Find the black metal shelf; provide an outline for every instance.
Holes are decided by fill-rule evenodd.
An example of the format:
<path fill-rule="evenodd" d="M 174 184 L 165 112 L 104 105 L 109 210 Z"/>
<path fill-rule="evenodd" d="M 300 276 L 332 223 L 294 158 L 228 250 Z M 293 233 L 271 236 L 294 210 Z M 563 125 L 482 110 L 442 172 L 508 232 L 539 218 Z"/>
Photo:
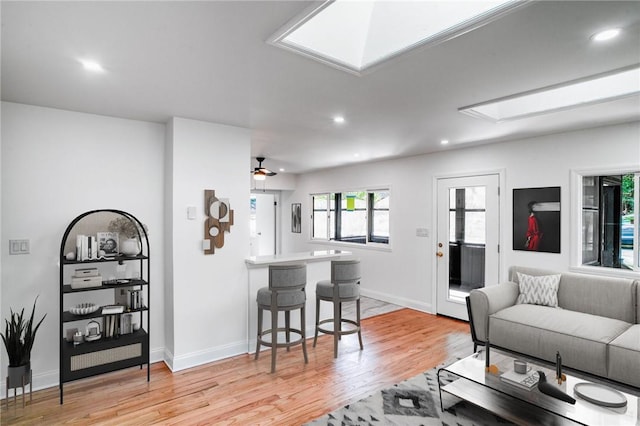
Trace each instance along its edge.
<path fill-rule="evenodd" d="M 61 384 L 68 382 L 130 367 L 137 366 L 141 368 L 145 364 L 149 367 L 149 335 L 145 330 L 140 329 L 132 333 L 111 338 L 104 338 L 91 342 L 86 342 L 76 345 L 72 342 L 68 342 L 62 338 L 61 344 L 62 366 L 64 374 L 61 375 Z M 114 360 L 114 361 L 88 367 L 82 369 L 72 370 L 71 363 L 72 358 L 98 352 L 105 352 L 126 346 L 140 344 L 140 355 L 132 358 Z M 147 374 L 149 374 L 149 368 Z"/>
<path fill-rule="evenodd" d="M 66 257 L 62 259 L 62 264 L 69 265 L 76 264 L 74 265 L 84 264 L 107 263 L 112 262 L 116 262 L 131 261 L 149 259 L 144 255 L 140 254 L 135 256 L 126 256 L 122 255 L 111 257 L 105 257 L 97 259 L 83 260 L 84 261 L 76 260 L 70 260 L 66 259 Z"/>
<path fill-rule="evenodd" d="M 146 280 L 138 279 L 130 279 L 125 282 L 118 282 L 114 284 L 109 281 L 103 281 L 101 286 L 74 289 L 68 284 L 63 285 L 63 293 L 70 293 L 92 291 L 107 289 L 121 288 L 146 285 L 150 284 Z"/>
<path fill-rule="evenodd" d="M 140 329 L 131 333 L 109 338 L 102 338 L 95 341 L 86 341 L 75 346 L 73 342 L 69 342 L 64 339 L 62 341 L 63 353 L 66 355 L 77 355 L 94 352 L 102 350 L 109 349 L 133 343 L 141 342 L 148 335 L 144 329 Z"/>
<path fill-rule="evenodd" d="M 63 384 L 72 381 L 135 366 L 142 368 L 146 365 L 148 382 L 150 378 L 150 352 L 149 348 L 150 336 L 150 270 L 149 241 L 144 225 L 134 216 L 124 211 L 112 209 L 91 210 L 78 216 L 67 227 L 61 241 L 59 278 L 60 294 L 59 315 L 60 349 L 60 404 L 63 404 Z M 106 224 L 115 217 L 124 217 L 132 222 L 138 230 L 141 253 L 135 256 L 127 256 L 121 255 L 81 261 L 67 259 L 65 250 L 69 237 L 75 242 L 76 234 L 87 233 L 90 229 L 94 234 L 103 230 L 93 228 L 94 223 Z M 118 289 L 133 288 L 141 290 L 147 306 L 129 310 L 116 314 L 103 314 L 101 308 L 87 315 L 76 315 L 64 310 L 66 296 L 76 293 L 110 290 L 114 292 L 114 303 L 117 299 Z M 125 313 L 134 313 L 140 328 L 132 333 L 86 342 L 76 345 L 72 342 L 67 342 L 65 338 L 67 332 L 65 324 L 104 317 L 108 315 L 121 315 Z M 102 281 L 101 286 L 73 289 L 70 284 L 63 284 L 74 266 L 84 266 L 102 264 L 113 264 L 100 269 L 115 269 L 115 264 L 124 264 L 130 262 L 138 262 L 139 266 L 140 278 L 124 280 L 112 280 Z M 86 217 L 95 214 L 103 214 L 104 218 L 96 216 L 83 223 Z M 104 292 L 100 297 L 104 299 Z M 91 227 L 86 226 L 88 221 Z"/>
<path fill-rule="evenodd" d="M 112 314 L 102 314 L 102 307 L 95 312 L 89 314 L 83 315 L 75 315 L 68 311 L 62 311 L 62 322 L 65 323 L 81 321 L 89 319 L 98 318 L 107 315 L 121 315 L 125 313 L 133 313 L 144 312 L 148 311 L 148 307 L 144 307 L 140 309 L 130 310 L 125 309 L 122 313 Z"/>

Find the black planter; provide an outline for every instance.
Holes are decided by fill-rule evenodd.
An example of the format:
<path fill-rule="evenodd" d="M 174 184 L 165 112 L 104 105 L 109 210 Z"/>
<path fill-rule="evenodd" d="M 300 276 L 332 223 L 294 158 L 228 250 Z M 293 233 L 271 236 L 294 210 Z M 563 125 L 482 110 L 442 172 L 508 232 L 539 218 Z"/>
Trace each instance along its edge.
<path fill-rule="evenodd" d="M 8 389 L 12 389 L 25 386 L 31 382 L 31 374 L 30 363 L 23 365 L 14 367 L 10 366 L 8 368 Z"/>

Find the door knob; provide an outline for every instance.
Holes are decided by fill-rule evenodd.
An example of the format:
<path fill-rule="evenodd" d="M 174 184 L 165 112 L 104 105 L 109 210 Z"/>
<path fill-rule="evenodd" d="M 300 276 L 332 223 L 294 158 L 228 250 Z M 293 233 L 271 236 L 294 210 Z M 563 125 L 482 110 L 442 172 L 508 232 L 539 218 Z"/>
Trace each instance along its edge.
<path fill-rule="evenodd" d="M 439 251 L 436 253 L 437 257 L 442 257 L 444 256 L 443 252 Z"/>

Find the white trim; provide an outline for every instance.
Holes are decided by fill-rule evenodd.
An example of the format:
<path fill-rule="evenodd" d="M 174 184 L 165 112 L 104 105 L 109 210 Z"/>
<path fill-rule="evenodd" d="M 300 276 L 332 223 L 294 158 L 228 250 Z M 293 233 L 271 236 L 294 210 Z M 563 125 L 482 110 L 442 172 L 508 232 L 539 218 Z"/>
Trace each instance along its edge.
<path fill-rule="evenodd" d="M 286 37 L 334 2 L 336 0 L 325 0 L 319 3 L 315 2 L 281 27 L 267 39 L 266 43 L 315 60 L 332 67 L 360 77 L 370 73 L 391 62 L 402 55 L 415 49 L 432 47 L 465 34 L 497 20 L 518 9 L 530 3 L 532 0 L 513 0 L 449 28 L 418 41 L 398 50 L 389 53 L 379 58 L 361 66 L 356 66 L 334 58 L 289 41 L 285 41 Z"/>
<path fill-rule="evenodd" d="M 504 260 L 506 249 L 505 237 L 506 233 L 502 229 L 506 216 L 506 168 L 500 168 L 481 171 L 439 174 L 432 176 L 432 215 L 433 243 L 428 250 L 427 254 L 432 260 L 431 265 L 432 301 L 431 305 L 433 314 L 437 314 L 437 260 L 435 254 L 435 244 L 437 244 L 438 220 L 438 180 L 445 179 L 480 176 L 493 175 L 498 175 L 499 186 L 498 203 L 498 228 L 499 232 L 498 239 L 499 244 L 498 263 L 498 282 L 502 282 L 503 278 L 509 275 Z"/>
<path fill-rule="evenodd" d="M 617 167 L 614 166 L 602 168 L 576 169 L 570 170 L 570 189 L 571 193 L 570 218 L 570 261 L 569 270 L 575 272 L 599 275 L 616 276 L 626 278 L 640 278 L 640 270 L 634 271 L 616 268 L 582 265 L 582 211 L 583 207 L 582 186 L 582 178 L 585 176 L 602 176 L 615 174 L 616 175 L 640 172 L 640 164 L 632 165 L 625 164 Z M 638 253 L 637 243 L 639 236 L 636 234 L 636 244 L 634 244 L 634 265 L 636 264 Z M 636 217 L 638 217 L 640 210 L 640 206 L 636 203 Z"/>
<path fill-rule="evenodd" d="M 362 296 L 368 297 L 390 303 L 400 306 L 413 309 L 430 314 L 434 314 L 434 308 L 433 304 L 426 303 L 417 301 L 416 299 L 412 299 L 399 297 L 386 293 L 361 288 L 360 292 Z"/>
<path fill-rule="evenodd" d="M 189 368 L 231 357 L 247 353 L 247 342 L 245 339 L 244 341 L 213 347 L 201 350 L 178 356 L 174 356 L 171 363 L 164 361 L 170 368 L 172 372 L 180 371 Z"/>
<path fill-rule="evenodd" d="M 340 241 L 332 240 L 311 239 L 307 242 L 310 244 L 319 244 L 333 246 L 340 246 L 347 247 L 351 249 L 360 249 L 381 251 L 388 252 L 392 252 L 391 243 L 387 244 L 370 242 L 366 243 L 356 243 Z"/>
<path fill-rule="evenodd" d="M 308 196 L 310 209 L 309 213 L 308 238 L 307 243 L 314 244 L 320 244 L 332 246 L 340 246 L 352 248 L 361 248 L 371 250 L 386 251 L 391 252 L 393 239 L 391 234 L 392 212 L 393 194 L 392 185 L 376 185 L 362 188 L 362 186 L 349 189 L 318 191 L 309 192 Z M 388 243 L 380 243 L 368 241 L 369 235 L 369 227 L 368 223 L 369 207 L 367 198 L 367 218 L 366 243 L 355 243 L 344 241 L 338 241 L 325 238 L 314 238 L 313 233 L 313 223 L 315 212 L 313 198 L 318 195 L 328 195 L 327 206 L 327 211 L 330 211 L 330 195 L 337 193 L 343 194 L 349 192 L 366 192 L 367 194 L 375 192 L 388 192 L 391 199 L 389 207 L 389 220 L 390 234 Z M 330 221 L 330 214 L 327 214 L 327 221 Z M 327 232 L 329 232 L 330 226 L 328 222 Z"/>
<path fill-rule="evenodd" d="M 496 118 L 485 114 L 476 110 L 476 108 L 512 100 L 567 87 L 611 76 L 638 69 L 640 66 L 639 62 L 629 66 L 577 79 L 559 83 L 539 88 L 470 105 L 459 108 L 458 111 L 473 117 L 484 119 L 494 123 L 498 123 L 532 117 L 579 108 L 586 106 L 609 102 L 639 95 L 638 91 L 605 98 L 596 99 L 589 101 L 579 102 L 564 106 L 551 108 L 543 110 L 508 116 L 501 118 Z"/>

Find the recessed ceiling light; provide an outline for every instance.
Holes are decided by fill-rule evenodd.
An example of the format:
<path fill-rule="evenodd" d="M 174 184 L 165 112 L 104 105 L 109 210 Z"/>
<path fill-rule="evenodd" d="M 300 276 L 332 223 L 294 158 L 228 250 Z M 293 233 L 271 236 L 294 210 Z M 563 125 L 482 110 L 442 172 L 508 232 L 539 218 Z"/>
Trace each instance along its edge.
<path fill-rule="evenodd" d="M 83 66 L 85 70 L 95 72 L 104 72 L 104 68 L 97 62 L 92 60 L 89 60 L 81 59 L 80 62 Z"/>
<path fill-rule="evenodd" d="M 358 153 L 354 153 L 354 157 L 357 158 L 361 155 Z"/>
<path fill-rule="evenodd" d="M 450 141 L 446 139 L 442 139 L 444 140 L 441 140 L 441 144 L 444 145 L 448 144 L 449 142 Z"/>
<path fill-rule="evenodd" d="M 280 173 L 281 172 L 284 172 L 286 170 L 283 168 L 279 168 Z"/>
<path fill-rule="evenodd" d="M 345 118 L 341 116 L 335 116 L 333 119 L 334 123 L 339 124 L 341 124 L 345 122 Z"/>
<path fill-rule="evenodd" d="M 562 83 L 460 108 L 458 111 L 477 117 L 497 122 L 530 117 L 619 99 L 640 94 L 640 63 L 631 66 L 605 73 Z"/>
<path fill-rule="evenodd" d="M 614 38 L 620 34 L 621 30 L 619 28 L 615 28 L 613 29 L 609 29 L 602 31 L 599 32 L 595 34 L 590 38 L 595 41 L 606 41 Z"/>

